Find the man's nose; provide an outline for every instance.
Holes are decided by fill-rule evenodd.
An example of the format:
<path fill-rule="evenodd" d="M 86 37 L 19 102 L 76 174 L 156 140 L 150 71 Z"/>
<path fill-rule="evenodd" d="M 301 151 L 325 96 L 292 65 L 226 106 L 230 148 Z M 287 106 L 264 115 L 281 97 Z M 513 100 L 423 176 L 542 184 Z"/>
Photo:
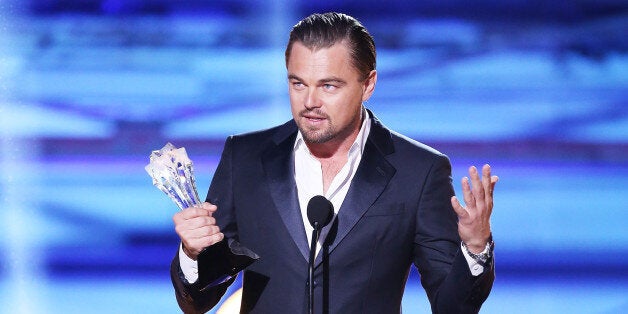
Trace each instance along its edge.
<path fill-rule="evenodd" d="M 304 104 L 305 108 L 309 110 L 322 107 L 321 106 L 321 104 L 320 99 L 315 88 L 308 90 L 308 94 Z"/>

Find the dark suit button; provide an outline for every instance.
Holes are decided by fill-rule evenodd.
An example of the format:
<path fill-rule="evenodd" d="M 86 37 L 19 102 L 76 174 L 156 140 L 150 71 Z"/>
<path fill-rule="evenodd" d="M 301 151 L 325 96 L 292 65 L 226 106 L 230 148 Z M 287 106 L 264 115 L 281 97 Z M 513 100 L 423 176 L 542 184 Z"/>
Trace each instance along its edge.
<path fill-rule="evenodd" d="M 318 282 L 316 281 L 313 282 L 313 287 L 317 287 L 318 286 Z M 310 282 L 306 281 L 306 287 L 309 287 L 309 283 Z"/>

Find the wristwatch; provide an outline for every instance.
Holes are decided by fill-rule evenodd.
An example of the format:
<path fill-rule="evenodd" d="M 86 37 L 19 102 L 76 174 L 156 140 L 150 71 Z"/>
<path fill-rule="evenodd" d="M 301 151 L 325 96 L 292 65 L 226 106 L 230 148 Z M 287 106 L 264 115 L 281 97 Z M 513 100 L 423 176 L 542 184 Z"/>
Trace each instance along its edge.
<path fill-rule="evenodd" d="M 494 243 L 491 237 L 487 243 L 485 249 L 481 252 L 477 254 L 471 252 L 468 248 L 466 244 L 467 243 L 462 242 L 462 244 L 466 251 L 469 256 L 479 263 L 483 264 L 487 262 L 492 256 L 494 247 Z"/>

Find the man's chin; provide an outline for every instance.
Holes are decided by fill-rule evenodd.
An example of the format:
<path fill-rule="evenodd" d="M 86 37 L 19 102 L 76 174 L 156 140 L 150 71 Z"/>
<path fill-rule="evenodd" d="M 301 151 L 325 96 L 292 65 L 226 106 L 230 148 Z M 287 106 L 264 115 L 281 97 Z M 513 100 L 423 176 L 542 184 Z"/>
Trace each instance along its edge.
<path fill-rule="evenodd" d="M 331 134 L 322 134 L 319 132 L 305 132 L 301 131 L 304 141 L 309 144 L 322 144 L 330 141 L 333 137 Z"/>

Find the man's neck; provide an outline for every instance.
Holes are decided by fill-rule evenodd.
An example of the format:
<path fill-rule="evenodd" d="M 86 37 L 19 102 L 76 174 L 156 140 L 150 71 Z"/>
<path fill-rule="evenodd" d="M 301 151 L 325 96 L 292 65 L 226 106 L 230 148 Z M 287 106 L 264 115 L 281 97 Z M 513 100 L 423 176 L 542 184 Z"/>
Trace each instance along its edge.
<path fill-rule="evenodd" d="M 350 138 L 345 138 L 345 140 L 340 142 L 332 141 L 334 140 L 323 143 L 306 143 L 307 146 L 311 154 L 320 161 L 324 160 L 328 160 L 338 156 L 346 156 L 357 135 L 356 132 L 354 136 L 353 134 Z"/>

